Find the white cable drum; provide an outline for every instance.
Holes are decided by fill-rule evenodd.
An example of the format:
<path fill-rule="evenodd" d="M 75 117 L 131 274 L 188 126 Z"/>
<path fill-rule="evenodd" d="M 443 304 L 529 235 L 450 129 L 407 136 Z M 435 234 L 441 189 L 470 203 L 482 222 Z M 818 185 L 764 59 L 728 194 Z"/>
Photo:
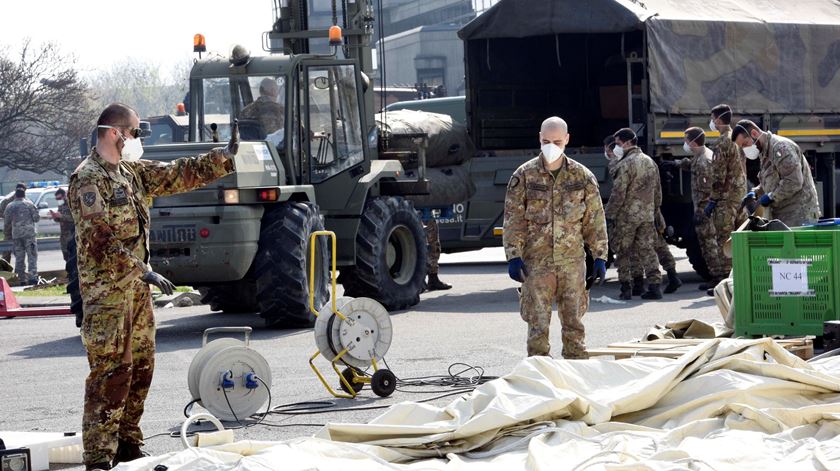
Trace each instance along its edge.
<path fill-rule="evenodd" d="M 222 338 L 206 343 L 193 359 L 188 371 L 188 383 L 193 399 L 197 399 L 199 404 L 221 420 L 230 421 L 238 420 L 243 421 L 261 409 L 268 402 L 269 388 L 272 384 L 271 373 L 268 363 L 258 352 L 249 348 L 246 335 L 246 342 L 231 338 Z M 233 382 L 233 387 L 221 388 L 222 379 L 226 372 L 231 372 L 230 378 Z M 246 377 L 251 372 L 262 381 L 253 378 L 257 385 L 253 389 L 246 387 Z M 210 331 L 234 331 L 241 328 L 215 328 L 205 332 L 205 342 Z"/>
<path fill-rule="evenodd" d="M 314 329 L 316 344 L 320 352 L 327 360 L 332 361 L 344 348 L 348 350 L 340 360 L 348 365 L 363 369 L 370 366 L 372 360 L 381 361 L 389 349 L 392 339 L 393 332 L 389 313 L 381 304 L 371 298 L 353 298 L 341 297 L 336 302 L 336 309 L 347 318 L 343 320 L 333 315 L 330 302 L 320 310 Z"/>

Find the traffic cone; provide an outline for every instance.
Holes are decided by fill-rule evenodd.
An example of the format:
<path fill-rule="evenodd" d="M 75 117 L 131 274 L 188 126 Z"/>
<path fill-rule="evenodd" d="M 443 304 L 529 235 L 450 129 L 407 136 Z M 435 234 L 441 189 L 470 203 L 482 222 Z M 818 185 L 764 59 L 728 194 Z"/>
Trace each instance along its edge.
<path fill-rule="evenodd" d="M 10 286 L 5 278 L 0 277 L 0 284 L 2 287 L 2 292 L 0 292 L 0 312 L 7 311 L 14 309 L 20 309 L 20 306 L 16 299 Z"/>

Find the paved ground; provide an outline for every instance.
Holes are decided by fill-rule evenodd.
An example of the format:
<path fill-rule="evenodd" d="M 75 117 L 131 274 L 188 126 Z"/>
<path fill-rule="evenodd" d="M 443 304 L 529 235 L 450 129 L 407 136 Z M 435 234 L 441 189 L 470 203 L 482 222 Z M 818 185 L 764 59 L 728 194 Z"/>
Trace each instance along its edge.
<path fill-rule="evenodd" d="M 450 363 L 462 362 L 483 367 L 488 375 L 503 375 L 525 356 L 525 325 L 519 317 L 515 283 L 508 279 L 501 250 L 490 249 L 479 252 L 444 257 L 441 278 L 455 285 L 454 290 L 423 295 L 421 303 L 410 310 L 393 313 L 394 340 L 386 359 L 398 377 L 445 374 Z M 200 347 L 202 330 L 216 326 L 249 325 L 255 328 L 252 346 L 266 357 L 272 369 L 272 406 L 293 402 L 333 400 L 339 408 L 377 406 L 435 396 L 440 389 L 430 387 L 418 394 L 397 391 L 390 399 L 378 399 L 367 389 L 355 400 L 335 400 L 323 389 L 306 362 L 315 349 L 312 330 L 263 330 L 260 319 L 250 314 L 229 315 L 210 312 L 206 305 L 189 308 L 157 309 L 157 369 L 142 425 L 147 436 L 175 431 L 183 420 L 182 409 L 191 398 L 186 383 L 187 367 Z M 29 430 L 54 431 L 80 430 L 83 387 L 88 368 L 77 330 L 71 317 L 0 319 L 0 369 L 4 378 L 0 394 L 0 430 Z M 633 301 L 623 305 L 593 303 L 585 319 L 590 347 L 641 337 L 653 324 L 692 318 L 716 322 L 720 317 L 712 299 L 696 289 L 699 281 L 680 252 L 677 266 L 687 284 L 675 294 L 657 302 Z M 311 434 L 318 428 L 291 424 L 320 424 L 327 421 L 364 422 L 379 414 L 381 410 L 356 410 L 294 417 L 270 414 L 267 424 L 235 432 L 238 438 L 277 440 Z M 146 451 L 157 454 L 181 449 L 180 441 L 159 435 L 147 441 Z M 616 299 L 618 291 L 615 269 L 609 269 L 609 283 L 592 291 L 593 299 L 606 295 Z M 559 354 L 561 342 L 557 320 L 551 334 L 554 353 Z M 435 404 L 446 404 L 452 397 L 435 400 Z M 333 374 L 328 379 L 337 384 Z"/>

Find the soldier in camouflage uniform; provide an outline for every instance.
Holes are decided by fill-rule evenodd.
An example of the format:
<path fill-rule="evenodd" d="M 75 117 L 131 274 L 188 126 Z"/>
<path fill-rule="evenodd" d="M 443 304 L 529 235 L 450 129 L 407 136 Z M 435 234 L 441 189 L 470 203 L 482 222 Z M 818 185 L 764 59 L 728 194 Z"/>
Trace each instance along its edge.
<path fill-rule="evenodd" d="M 80 286 L 84 309 L 84 317 L 81 332 L 91 371 L 86 379 L 83 424 L 84 461 L 87 469 L 109 469 L 111 465 L 141 457 L 142 434 L 139 425 L 154 368 L 155 328 L 149 284 L 157 285 L 164 293 L 171 294 L 174 286 L 162 276 L 152 271 L 149 265 L 149 233 L 150 215 L 148 205 L 152 198 L 196 189 L 233 171 L 232 157 L 238 148 L 238 128 L 235 123 L 228 148 L 219 148 L 199 157 L 184 158 L 168 163 L 139 160 L 143 150 L 139 140 L 139 119 L 133 109 L 121 104 L 111 104 L 103 111 L 97 122 L 98 142 L 92 151 L 71 176 L 68 199 L 77 230 L 76 236 Z"/>
<path fill-rule="evenodd" d="M 763 206 L 769 208 L 771 217 L 781 221 L 791 228 L 814 223 L 820 215 L 819 200 L 810 167 L 798 145 L 789 139 L 767 132 L 762 132 L 755 123 L 749 120 L 740 120 L 733 129 L 732 140 L 743 149 L 745 157 L 749 159 L 760 159 L 759 185 L 746 195 L 745 199 L 759 197 L 758 202 Z"/>
<path fill-rule="evenodd" d="M 25 197 L 26 187 L 19 184 L 15 191 L 15 198 L 5 209 L 3 214 L 4 222 L 4 233 L 10 233 L 12 237 L 15 260 L 15 270 L 20 285 L 36 284 L 38 279 L 37 262 L 38 255 L 37 250 L 37 223 L 40 219 L 39 212 L 33 203 Z"/>
<path fill-rule="evenodd" d="M 655 223 L 658 235 L 654 240 L 654 248 L 659 263 L 667 272 L 668 283 L 663 292 L 669 294 L 676 291 L 682 284 L 676 272 L 676 261 L 665 238 L 666 223 L 661 212 L 658 208 Z M 641 261 L 637 252 L 632 252 L 631 261 L 633 278 L 632 295 L 637 296 L 644 294 L 644 274 Z M 612 180 L 616 179 L 619 159 L 614 155 L 615 139 L 612 135 L 604 139 L 605 155 L 608 161 L 608 172 Z"/>
<path fill-rule="evenodd" d="M 685 131 L 684 149 L 693 157 L 673 161 L 673 165 L 679 166 L 682 170 L 691 170 L 691 186 L 693 209 L 694 213 L 693 220 L 700 248 L 710 274 L 710 280 L 706 283 L 700 285 L 699 289 L 706 290 L 714 287 L 723 279 L 728 276 L 729 271 L 722 262 L 725 258 L 722 249 L 722 245 L 718 245 L 718 239 L 714 222 L 710 217 L 706 216 L 705 211 L 711 199 L 712 191 L 713 174 L 712 151 L 705 144 L 705 133 L 699 127 L 692 127 Z"/>
<path fill-rule="evenodd" d="M 610 231 L 610 242 L 617 256 L 619 279 L 621 286 L 620 298 L 627 300 L 632 298 L 632 269 L 633 251 L 638 252 L 640 264 L 646 276 L 648 291 L 641 295 L 643 299 L 662 299 L 661 278 L 654 246 L 656 236 L 655 221 L 656 210 L 661 206 L 661 191 L 658 168 L 651 158 L 644 154 L 638 146 L 635 132 L 625 127 L 614 134 L 616 145 L 614 152 L 619 161 L 617 165 L 613 188 L 606 209 L 607 225 Z"/>
<path fill-rule="evenodd" d="M 69 242 L 75 233 L 75 225 L 73 219 L 72 213 L 69 207 L 66 203 L 66 192 L 63 188 L 59 188 L 55 193 L 55 197 L 58 204 L 58 212 L 51 211 L 51 216 L 55 222 L 58 222 L 60 227 L 60 245 L 65 263 L 69 257 L 68 246 Z"/>
<path fill-rule="evenodd" d="M 13 192 L 12 194 L 5 198 L 0 201 L 0 215 L 3 215 L 7 206 L 16 198 Z M 11 261 L 12 250 L 8 250 L 0 253 L 0 257 L 7 262 Z M 4 230 L 4 238 L 8 241 L 12 241 L 11 228 L 8 232 Z M 26 185 L 22 182 L 16 183 L 16 190 L 21 189 L 26 190 Z"/>
<path fill-rule="evenodd" d="M 437 220 L 431 216 L 424 226 L 428 246 L 427 273 L 428 279 L 426 285 L 426 291 L 443 290 L 450 290 L 452 286 L 439 280 L 439 261 L 441 253 L 441 246 L 439 234 L 439 226 Z"/>
<path fill-rule="evenodd" d="M 747 191 L 747 184 L 745 163 L 740 151 L 731 138 L 732 132 L 731 125 L 732 112 L 730 106 L 722 103 L 711 110 L 710 130 L 720 132 L 720 137 L 715 147 L 712 159 L 712 185 L 711 198 L 704 210 L 704 215 L 713 221 L 717 246 L 722 248 L 734 229 L 742 222 L 742 215 L 739 211 L 740 202 Z M 722 253 L 722 257 L 719 262 L 721 271 L 728 274 L 731 270 L 731 260 Z"/>
<path fill-rule="evenodd" d="M 586 358 L 585 333 L 582 318 L 588 308 L 588 293 L 586 289 L 586 268 L 584 244 L 589 248 L 595 261 L 595 276 L 603 281 L 606 275 L 607 239 L 604 215 L 597 178 L 586 167 L 566 156 L 563 151 L 569 140 L 566 122 L 556 116 L 543 121 L 540 134 L 542 154 L 518 167 L 509 181 L 505 202 L 503 241 L 511 278 L 522 283 L 521 316 L 528 324 L 527 352 L 529 356 L 550 354 L 549 329 L 553 304 L 557 302 L 562 332 L 562 356 L 567 359 Z"/>
<path fill-rule="evenodd" d="M 277 102 L 279 90 L 276 79 L 266 77 L 261 81 L 259 89 L 260 96 L 254 101 L 243 108 L 239 115 L 240 119 L 254 120 L 260 123 L 266 135 L 283 128 L 285 111 L 283 106 Z"/>

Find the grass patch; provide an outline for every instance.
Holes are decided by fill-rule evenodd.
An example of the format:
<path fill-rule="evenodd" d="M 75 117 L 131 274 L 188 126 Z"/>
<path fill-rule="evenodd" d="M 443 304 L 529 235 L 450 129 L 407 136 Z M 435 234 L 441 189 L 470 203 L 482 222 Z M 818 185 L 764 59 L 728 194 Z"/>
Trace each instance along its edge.
<path fill-rule="evenodd" d="M 58 285 L 56 286 L 52 286 L 47 288 L 26 290 L 14 293 L 16 297 L 29 297 L 52 296 L 61 296 L 66 295 L 66 285 Z"/>

